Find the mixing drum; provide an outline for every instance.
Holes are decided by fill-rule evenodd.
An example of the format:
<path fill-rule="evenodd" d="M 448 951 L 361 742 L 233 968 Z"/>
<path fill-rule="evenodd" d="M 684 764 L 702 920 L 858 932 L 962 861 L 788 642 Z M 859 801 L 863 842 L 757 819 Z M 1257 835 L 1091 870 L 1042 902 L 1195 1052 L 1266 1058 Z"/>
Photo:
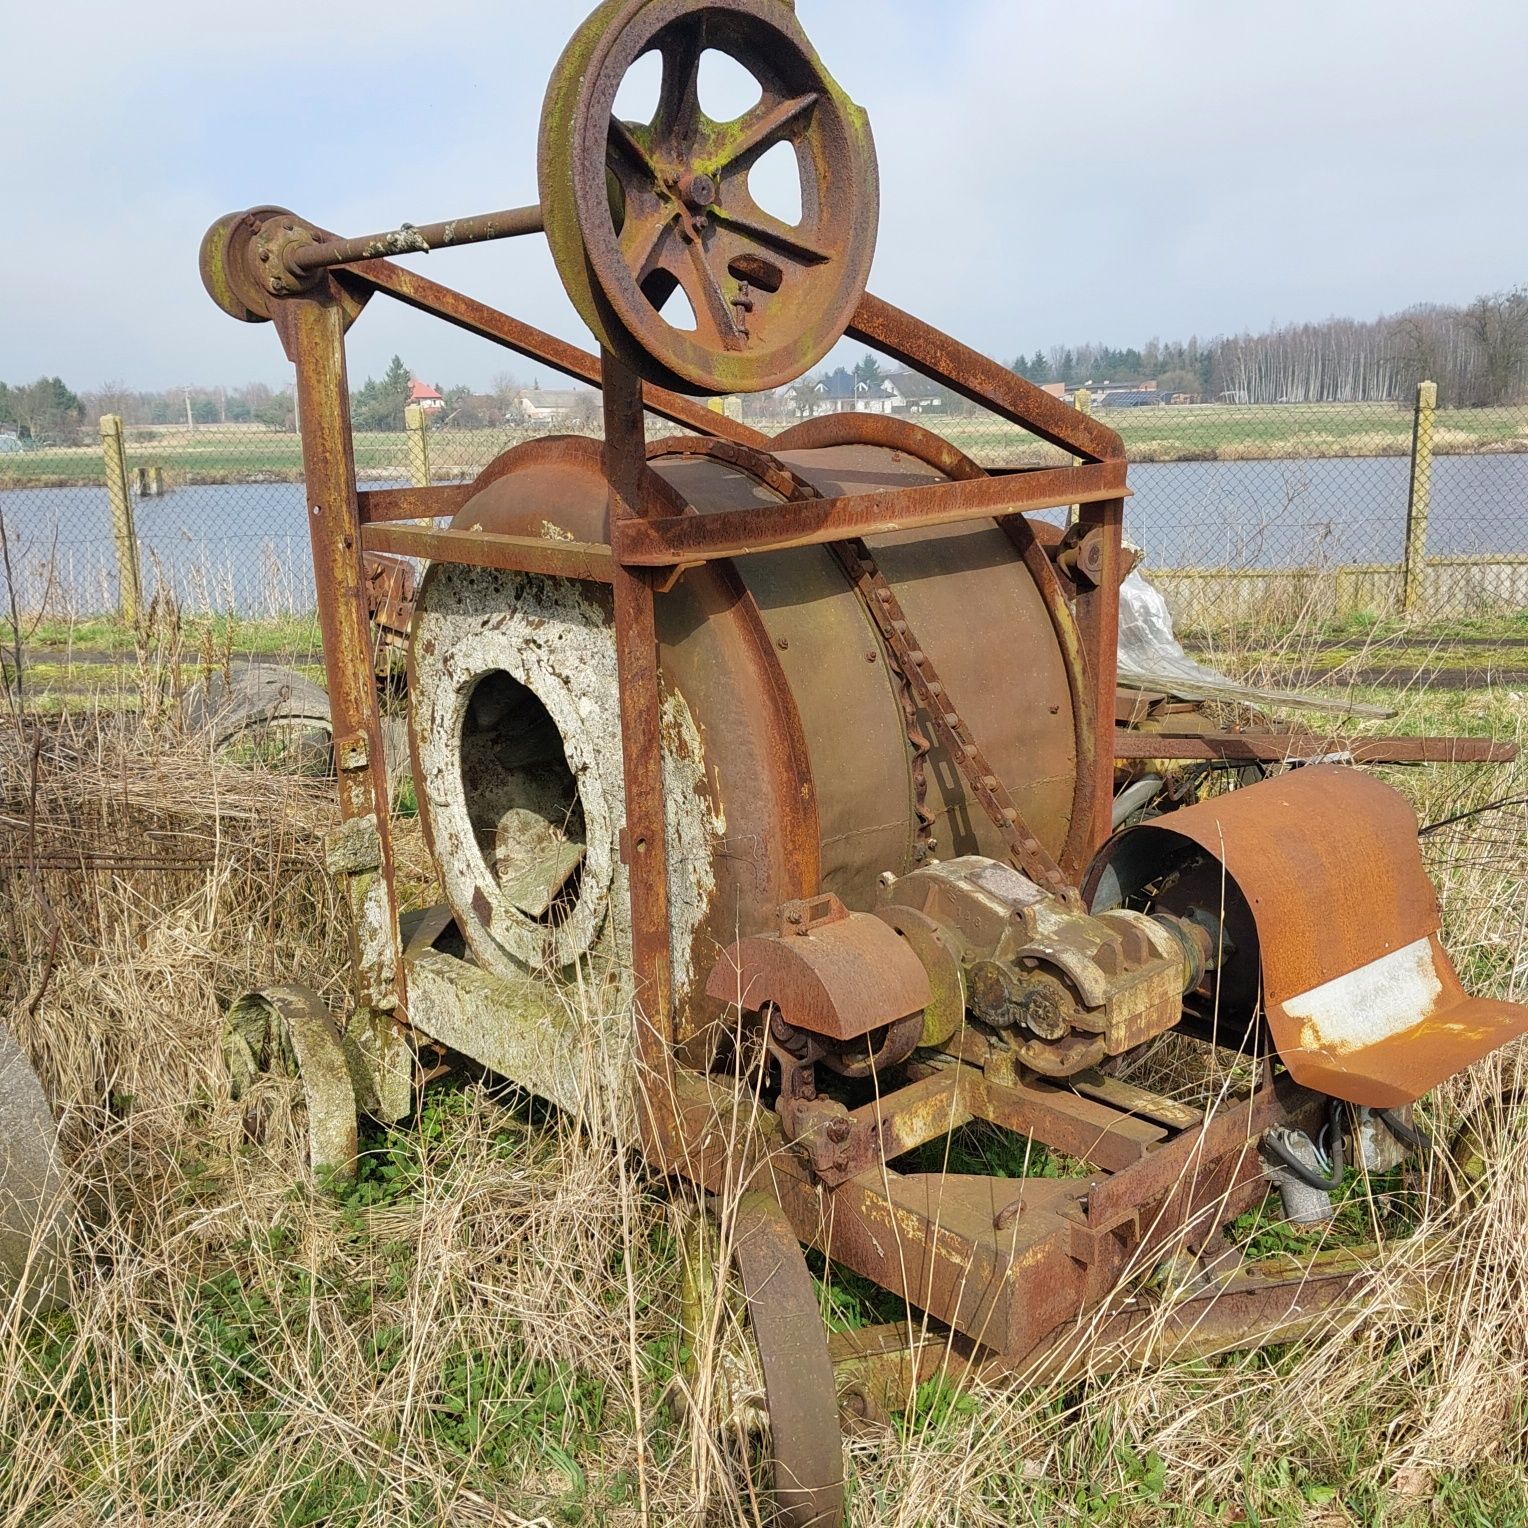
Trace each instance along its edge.
<path fill-rule="evenodd" d="M 812 544 L 691 571 L 658 601 L 675 995 L 685 1012 L 684 1038 L 717 1009 L 696 989 L 722 949 L 775 923 L 780 903 L 821 890 L 868 911 L 884 874 L 900 875 L 935 856 L 1004 853 L 1001 834 L 979 807 L 832 548 Z M 622 787 L 611 610 L 602 588 L 537 575 L 437 564 L 422 581 L 411 649 L 411 725 L 419 806 L 448 899 L 478 963 L 497 974 L 566 969 L 585 956 L 628 964 L 627 893 L 620 850 Z M 980 734 L 989 761 L 1051 856 L 1075 863 L 1091 728 L 1073 618 L 1045 557 L 1026 559 L 1014 539 L 992 522 L 874 537 L 868 548 L 939 673 L 945 704 Z M 678 513 L 721 514 L 811 495 L 867 494 L 972 475 L 972 464 L 923 430 L 860 418 L 826 445 L 816 426 L 778 438 L 773 452 L 710 448 L 692 436 L 657 442 L 650 457 Z M 608 545 L 608 496 L 595 443 L 561 440 L 516 448 L 492 467 L 452 524 L 477 531 Z M 1006 655 L 996 683 L 991 655 Z"/>

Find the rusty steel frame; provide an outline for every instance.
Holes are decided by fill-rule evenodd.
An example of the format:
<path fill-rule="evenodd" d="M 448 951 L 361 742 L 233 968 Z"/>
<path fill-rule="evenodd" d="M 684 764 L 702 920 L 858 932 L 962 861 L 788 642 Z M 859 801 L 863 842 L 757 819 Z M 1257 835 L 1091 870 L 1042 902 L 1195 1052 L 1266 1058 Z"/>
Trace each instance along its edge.
<path fill-rule="evenodd" d="M 1246 763 L 1300 761 L 1341 757 L 1357 763 L 1511 763 L 1518 757 L 1518 745 L 1484 738 L 1449 736 L 1393 736 L 1346 739 L 1292 731 L 1171 733 L 1121 728 L 1114 733 L 1113 756 L 1122 761 L 1149 759 Z"/>
<path fill-rule="evenodd" d="M 1043 1350 L 1077 1313 L 1105 1297 L 1134 1258 L 1201 1243 L 1264 1188 L 1254 1140 L 1267 1123 L 1313 1121 L 1324 1101 L 1281 1080 L 1210 1120 L 1189 1122 L 1164 1099 L 1155 1118 L 1142 1116 L 1139 1097 L 1124 1106 L 1019 1075 L 995 1052 L 912 1067 L 913 1081 L 854 1114 L 874 1138 L 876 1162 L 830 1190 L 784 1144 L 777 1119 L 736 1087 L 675 1064 L 655 603 L 663 578 L 689 560 L 736 582 L 726 559 L 766 545 L 804 544 L 914 525 L 998 517 L 1021 552 L 1023 509 L 1079 501 L 1103 548 L 1100 583 L 1076 595 L 1096 760 L 1114 757 L 1114 644 L 1124 464 L 1116 436 L 924 325 L 865 297 L 855 333 L 1087 460 L 1078 468 L 962 479 L 874 499 L 784 503 L 768 522 L 680 513 L 645 459 L 644 407 L 739 448 L 765 445 L 761 434 L 649 385 L 615 357 L 595 358 L 382 261 L 367 261 L 272 302 L 273 316 L 298 375 L 312 540 L 350 857 L 339 856 L 358 935 L 354 958 L 357 1013 L 398 1041 L 409 1032 L 407 967 L 394 914 L 388 803 L 362 571 L 366 552 L 386 552 L 608 582 L 614 599 L 626 819 L 621 854 L 630 872 L 641 1139 L 650 1160 L 717 1192 L 750 1179 L 770 1186 L 797 1236 L 896 1292 L 1009 1367 Z M 613 549 L 434 527 L 420 522 L 458 511 L 475 486 L 359 491 L 356 486 L 343 349 L 358 290 L 378 290 L 602 386 Z M 1008 1126 L 1095 1164 L 1091 1178 L 1024 1182 L 896 1173 L 889 1160 L 976 1117 Z M 1095 769 L 1086 830 L 1066 859 L 1074 867 L 1108 830 L 1108 771 Z M 775 765 L 798 781 L 805 750 L 787 748 Z M 772 674 L 779 664 L 760 625 L 760 660 Z M 809 837 L 810 800 L 793 839 Z M 419 1014 L 412 1028 L 426 1038 L 429 1016 Z M 815 890 L 815 875 L 802 872 L 802 894 Z"/>

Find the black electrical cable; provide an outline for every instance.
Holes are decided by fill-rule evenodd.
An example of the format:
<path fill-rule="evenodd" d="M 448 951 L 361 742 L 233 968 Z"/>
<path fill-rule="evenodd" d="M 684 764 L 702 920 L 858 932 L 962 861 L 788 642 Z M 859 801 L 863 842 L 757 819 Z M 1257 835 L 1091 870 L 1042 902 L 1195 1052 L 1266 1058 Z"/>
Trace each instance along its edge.
<path fill-rule="evenodd" d="M 1309 1187 L 1325 1192 L 1330 1192 L 1340 1187 L 1345 1173 L 1345 1161 L 1341 1128 L 1331 1131 L 1333 1144 L 1329 1156 L 1332 1165 L 1330 1177 L 1325 1177 L 1305 1163 L 1299 1160 L 1285 1144 L 1277 1131 L 1269 1131 L 1264 1138 L 1265 1146 L 1293 1174 Z"/>
<path fill-rule="evenodd" d="M 1528 796 L 1506 797 L 1428 824 L 1419 829 L 1418 836 L 1423 837 L 1443 828 L 1493 810 L 1502 809 L 1528 804 Z"/>
<path fill-rule="evenodd" d="M 1434 1151 L 1434 1142 L 1426 1130 L 1408 1121 L 1395 1110 L 1382 1108 L 1373 1111 L 1395 1138 L 1412 1150 L 1429 1156 Z"/>

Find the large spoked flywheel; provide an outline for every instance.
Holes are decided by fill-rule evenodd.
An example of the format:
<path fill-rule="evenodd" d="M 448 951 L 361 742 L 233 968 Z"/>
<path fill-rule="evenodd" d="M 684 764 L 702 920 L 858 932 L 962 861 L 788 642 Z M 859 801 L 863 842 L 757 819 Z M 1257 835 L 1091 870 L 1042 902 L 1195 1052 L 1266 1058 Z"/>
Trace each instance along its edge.
<path fill-rule="evenodd" d="M 878 210 L 878 176 L 868 119 L 827 73 L 785 0 L 607 0 L 576 33 L 552 75 L 540 125 L 539 174 L 547 235 L 559 272 L 580 314 L 603 344 L 651 381 L 688 391 L 721 393 L 765 390 L 795 379 L 816 363 L 840 337 L 863 293 L 873 253 Z M 701 108 L 701 60 L 708 49 L 723 53 L 749 72 L 760 87 L 759 102 L 731 121 L 715 121 Z M 761 208 L 749 180 L 763 156 L 781 143 L 791 147 L 799 175 L 800 217 L 792 223 Z M 623 121 L 615 115 L 617 93 L 635 63 L 653 52 L 661 59 L 661 85 L 650 121 Z M 690 311 L 672 301 L 678 288 Z"/>

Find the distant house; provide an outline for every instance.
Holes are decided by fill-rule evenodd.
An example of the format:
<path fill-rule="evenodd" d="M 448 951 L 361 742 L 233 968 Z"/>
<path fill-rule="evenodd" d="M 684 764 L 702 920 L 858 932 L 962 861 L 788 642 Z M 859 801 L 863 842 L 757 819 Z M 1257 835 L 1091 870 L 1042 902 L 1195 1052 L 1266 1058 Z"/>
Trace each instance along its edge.
<path fill-rule="evenodd" d="M 912 371 L 900 371 L 889 374 L 872 384 L 857 380 L 846 370 L 841 369 L 825 377 L 795 385 L 789 395 L 797 412 L 814 416 L 840 413 L 917 414 L 945 409 L 945 392 L 936 384 Z"/>
<path fill-rule="evenodd" d="M 407 403 L 416 404 L 425 411 L 437 411 L 445 408 L 445 400 L 441 393 L 429 385 L 415 379 L 412 381 Z"/>
<path fill-rule="evenodd" d="M 863 384 L 856 382 L 852 375 L 843 369 L 839 369 L 815 385 L 817 401 L 813 409 L 813 414 L 831 414 L 860 411 Z"/>
<path fill-rule="evenodd" d="M 918 373 L 908 370 L 892 372 L 883 379 L 881 386 L 889 402 L 886 412 L 913 414 L 945 411 L 947 404 L 947 394 L 939 385 Z"/>
<path fill-rule="evenodd" d="M 520 389 L 512 399 L 506 414 L 507 422 L 523 425 L 546 426 L 561 424 L 588 414 L 596 408 L 595 395 L 590 389 L 544 389 L 534 386 L 528 389 Z"/>

